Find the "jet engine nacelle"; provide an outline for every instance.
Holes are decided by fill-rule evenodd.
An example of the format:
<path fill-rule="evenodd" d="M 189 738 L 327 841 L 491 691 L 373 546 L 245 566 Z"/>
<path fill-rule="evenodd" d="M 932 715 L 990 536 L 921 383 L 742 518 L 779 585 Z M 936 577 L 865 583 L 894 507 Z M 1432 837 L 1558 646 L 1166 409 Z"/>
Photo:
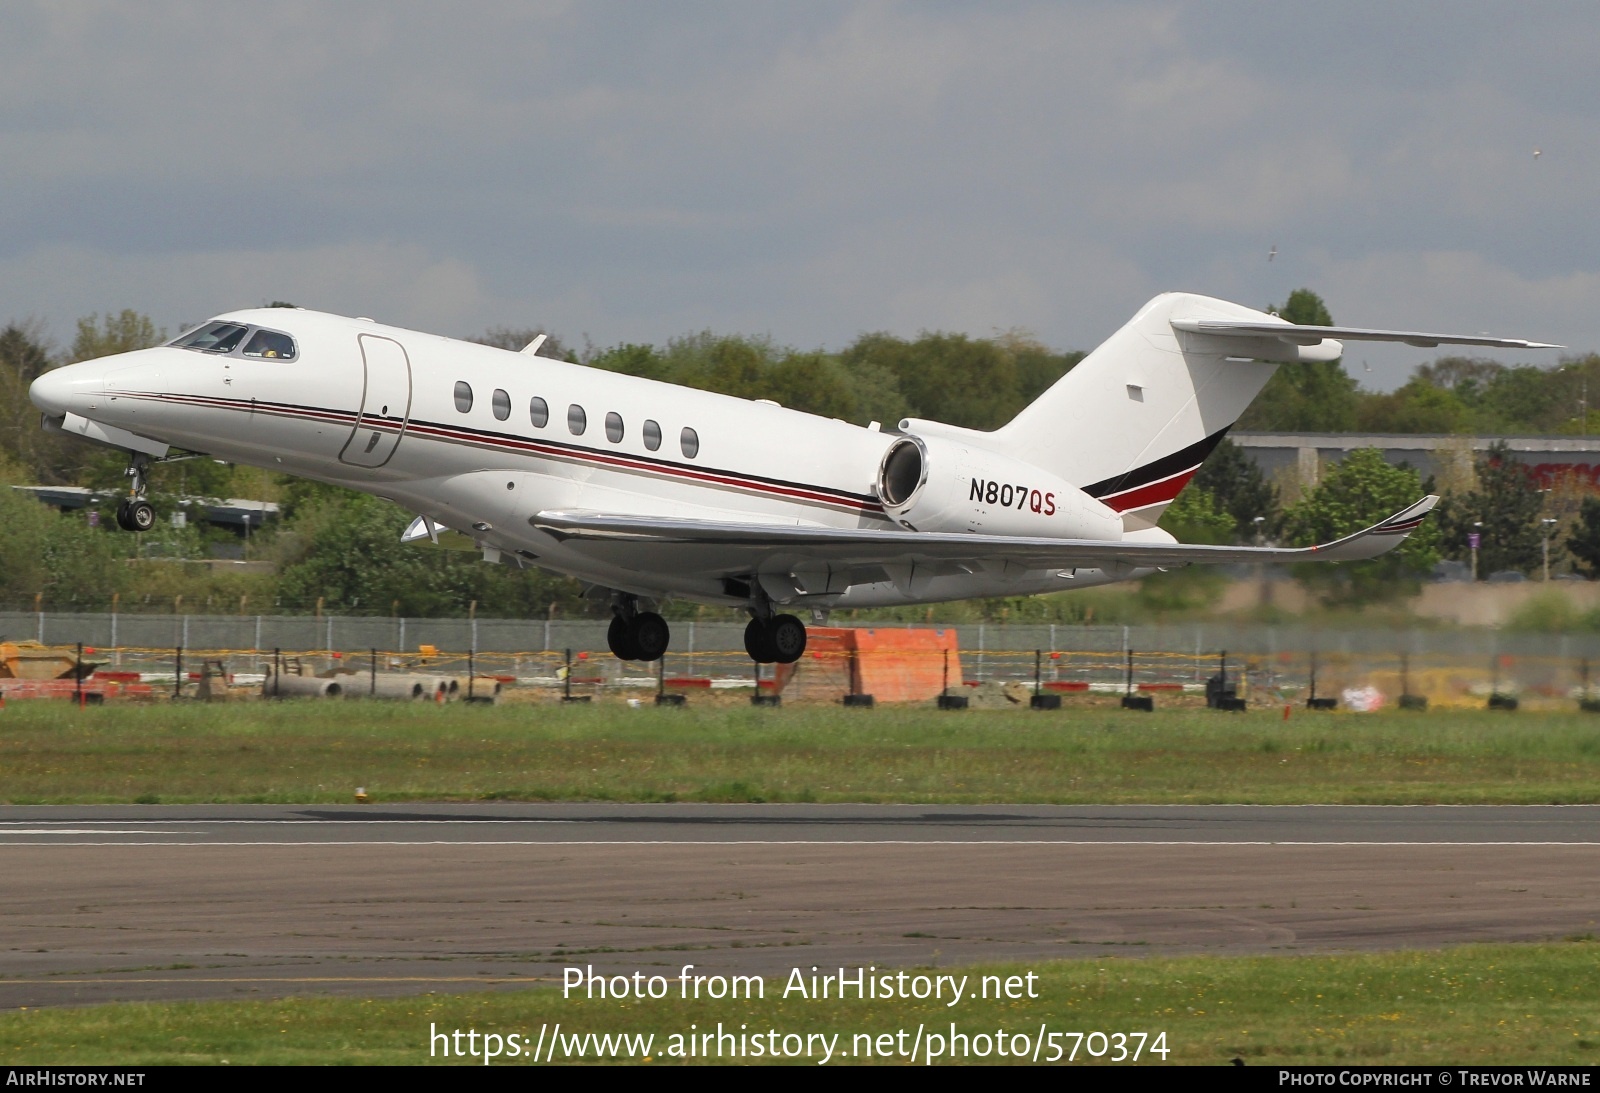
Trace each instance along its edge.
<path fill-rule="evenodd" d="M 1077 488 L 1035 466 L 973 446 L 943 438 L 906 435 L 891 445 L 881 461 L 876 480 L 878 496 L 893 521 L 910 530 L 1120 541 L 1124 532 L 1120 515 Z"/>

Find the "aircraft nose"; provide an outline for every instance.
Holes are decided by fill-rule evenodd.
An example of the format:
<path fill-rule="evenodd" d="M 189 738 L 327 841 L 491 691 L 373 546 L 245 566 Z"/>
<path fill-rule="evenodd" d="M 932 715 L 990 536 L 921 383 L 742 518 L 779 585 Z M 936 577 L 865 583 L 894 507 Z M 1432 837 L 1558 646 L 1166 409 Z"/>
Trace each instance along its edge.
<path fill-rule="evenodd" d="M 44 413 L 57 416 L 73 411 L 75 400 L 98 390 L 101 385 L 101 376 L 98 370 L 87 369 L 76 365 L 69 365 L 45 373 L 34 380 L 29 389 L 29 398 Z"/>

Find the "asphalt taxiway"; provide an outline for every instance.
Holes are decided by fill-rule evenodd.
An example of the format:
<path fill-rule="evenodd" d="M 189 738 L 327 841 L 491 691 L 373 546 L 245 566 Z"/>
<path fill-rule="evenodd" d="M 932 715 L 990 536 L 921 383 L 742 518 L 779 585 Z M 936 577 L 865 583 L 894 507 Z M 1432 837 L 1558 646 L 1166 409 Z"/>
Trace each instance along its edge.
<path fill-rule="evenodd" d="M 609 971 L 786 973 L 790 967 L 903 966 L 1158 952 L 1312 952 L 1558 938 L 1600 930 L 1600 807 L 970 806 L 417 804 L 394 806 L 49 806 L 0 808 L 0 1006 L 332 992 L 371 995 L 523 986 L 556 979 L 572 964 Z"/>

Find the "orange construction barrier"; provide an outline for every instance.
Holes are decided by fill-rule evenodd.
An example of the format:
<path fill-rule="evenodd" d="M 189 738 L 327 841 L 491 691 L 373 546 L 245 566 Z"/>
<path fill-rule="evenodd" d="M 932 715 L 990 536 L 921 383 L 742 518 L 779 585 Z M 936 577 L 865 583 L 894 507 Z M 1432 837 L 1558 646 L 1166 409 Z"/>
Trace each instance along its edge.
<path fill-rule="evenodd" d="M 871 694 L 877 702 L 898 703 L 931 701 L 939 695 L 947 682 L 952 690 L 963 686 L 956 629 L 848 628 L 809 627 L 806 653 L 793 665 L 778 665 L 777 678 L 782 693 L 798 700 L 837 701 L 846 694 Z"/>

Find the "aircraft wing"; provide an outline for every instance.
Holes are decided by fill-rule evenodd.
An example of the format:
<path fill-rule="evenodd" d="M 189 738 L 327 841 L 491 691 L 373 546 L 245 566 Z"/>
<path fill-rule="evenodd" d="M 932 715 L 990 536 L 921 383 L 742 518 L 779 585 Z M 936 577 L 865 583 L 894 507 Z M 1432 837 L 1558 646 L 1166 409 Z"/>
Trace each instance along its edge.
<path fill-rule="evenodd" d="M 1398 546 L 1420 523 L 1440 498 L 1430 495 L 1374 526 L 1326 544 L 1302 548 L 1242 547 L 1131 541 L 1103 541 L 745 523 L 577 512 L 544 511 L 529 520 L 533 526 L 561 540 L 653 546 L 669 555 L 692 549 L 728 574 L 760 572 L 765 564 L 805 561 L 859 567 L 928 563 L 981 568 L 1001 561 L 1031 570 L 1127 567 L 1171 567 L 1191 564 L 1284 563 L 1309 560 L 1348 561 L 1374 558 Z"/>
<path fill-rule="evenodd" d="M 1266 337 L 1297 345 L 1313 346 L 1324 340 L 1397 342 L 1419 347 L 1435 347 L 1442 344 L 1524 349 L 1565 348 L 1557 345 L 1520 339 L 1497 338 L 1478 335 L 1457 335 L 1407 331 L 1396 331 L 1350 327 L 1299 325 L 1286 322 L 1259 322 L 1204 319 L 1174 319 L 1171 326 L 1185 332 L 1230 337 Z"/>

